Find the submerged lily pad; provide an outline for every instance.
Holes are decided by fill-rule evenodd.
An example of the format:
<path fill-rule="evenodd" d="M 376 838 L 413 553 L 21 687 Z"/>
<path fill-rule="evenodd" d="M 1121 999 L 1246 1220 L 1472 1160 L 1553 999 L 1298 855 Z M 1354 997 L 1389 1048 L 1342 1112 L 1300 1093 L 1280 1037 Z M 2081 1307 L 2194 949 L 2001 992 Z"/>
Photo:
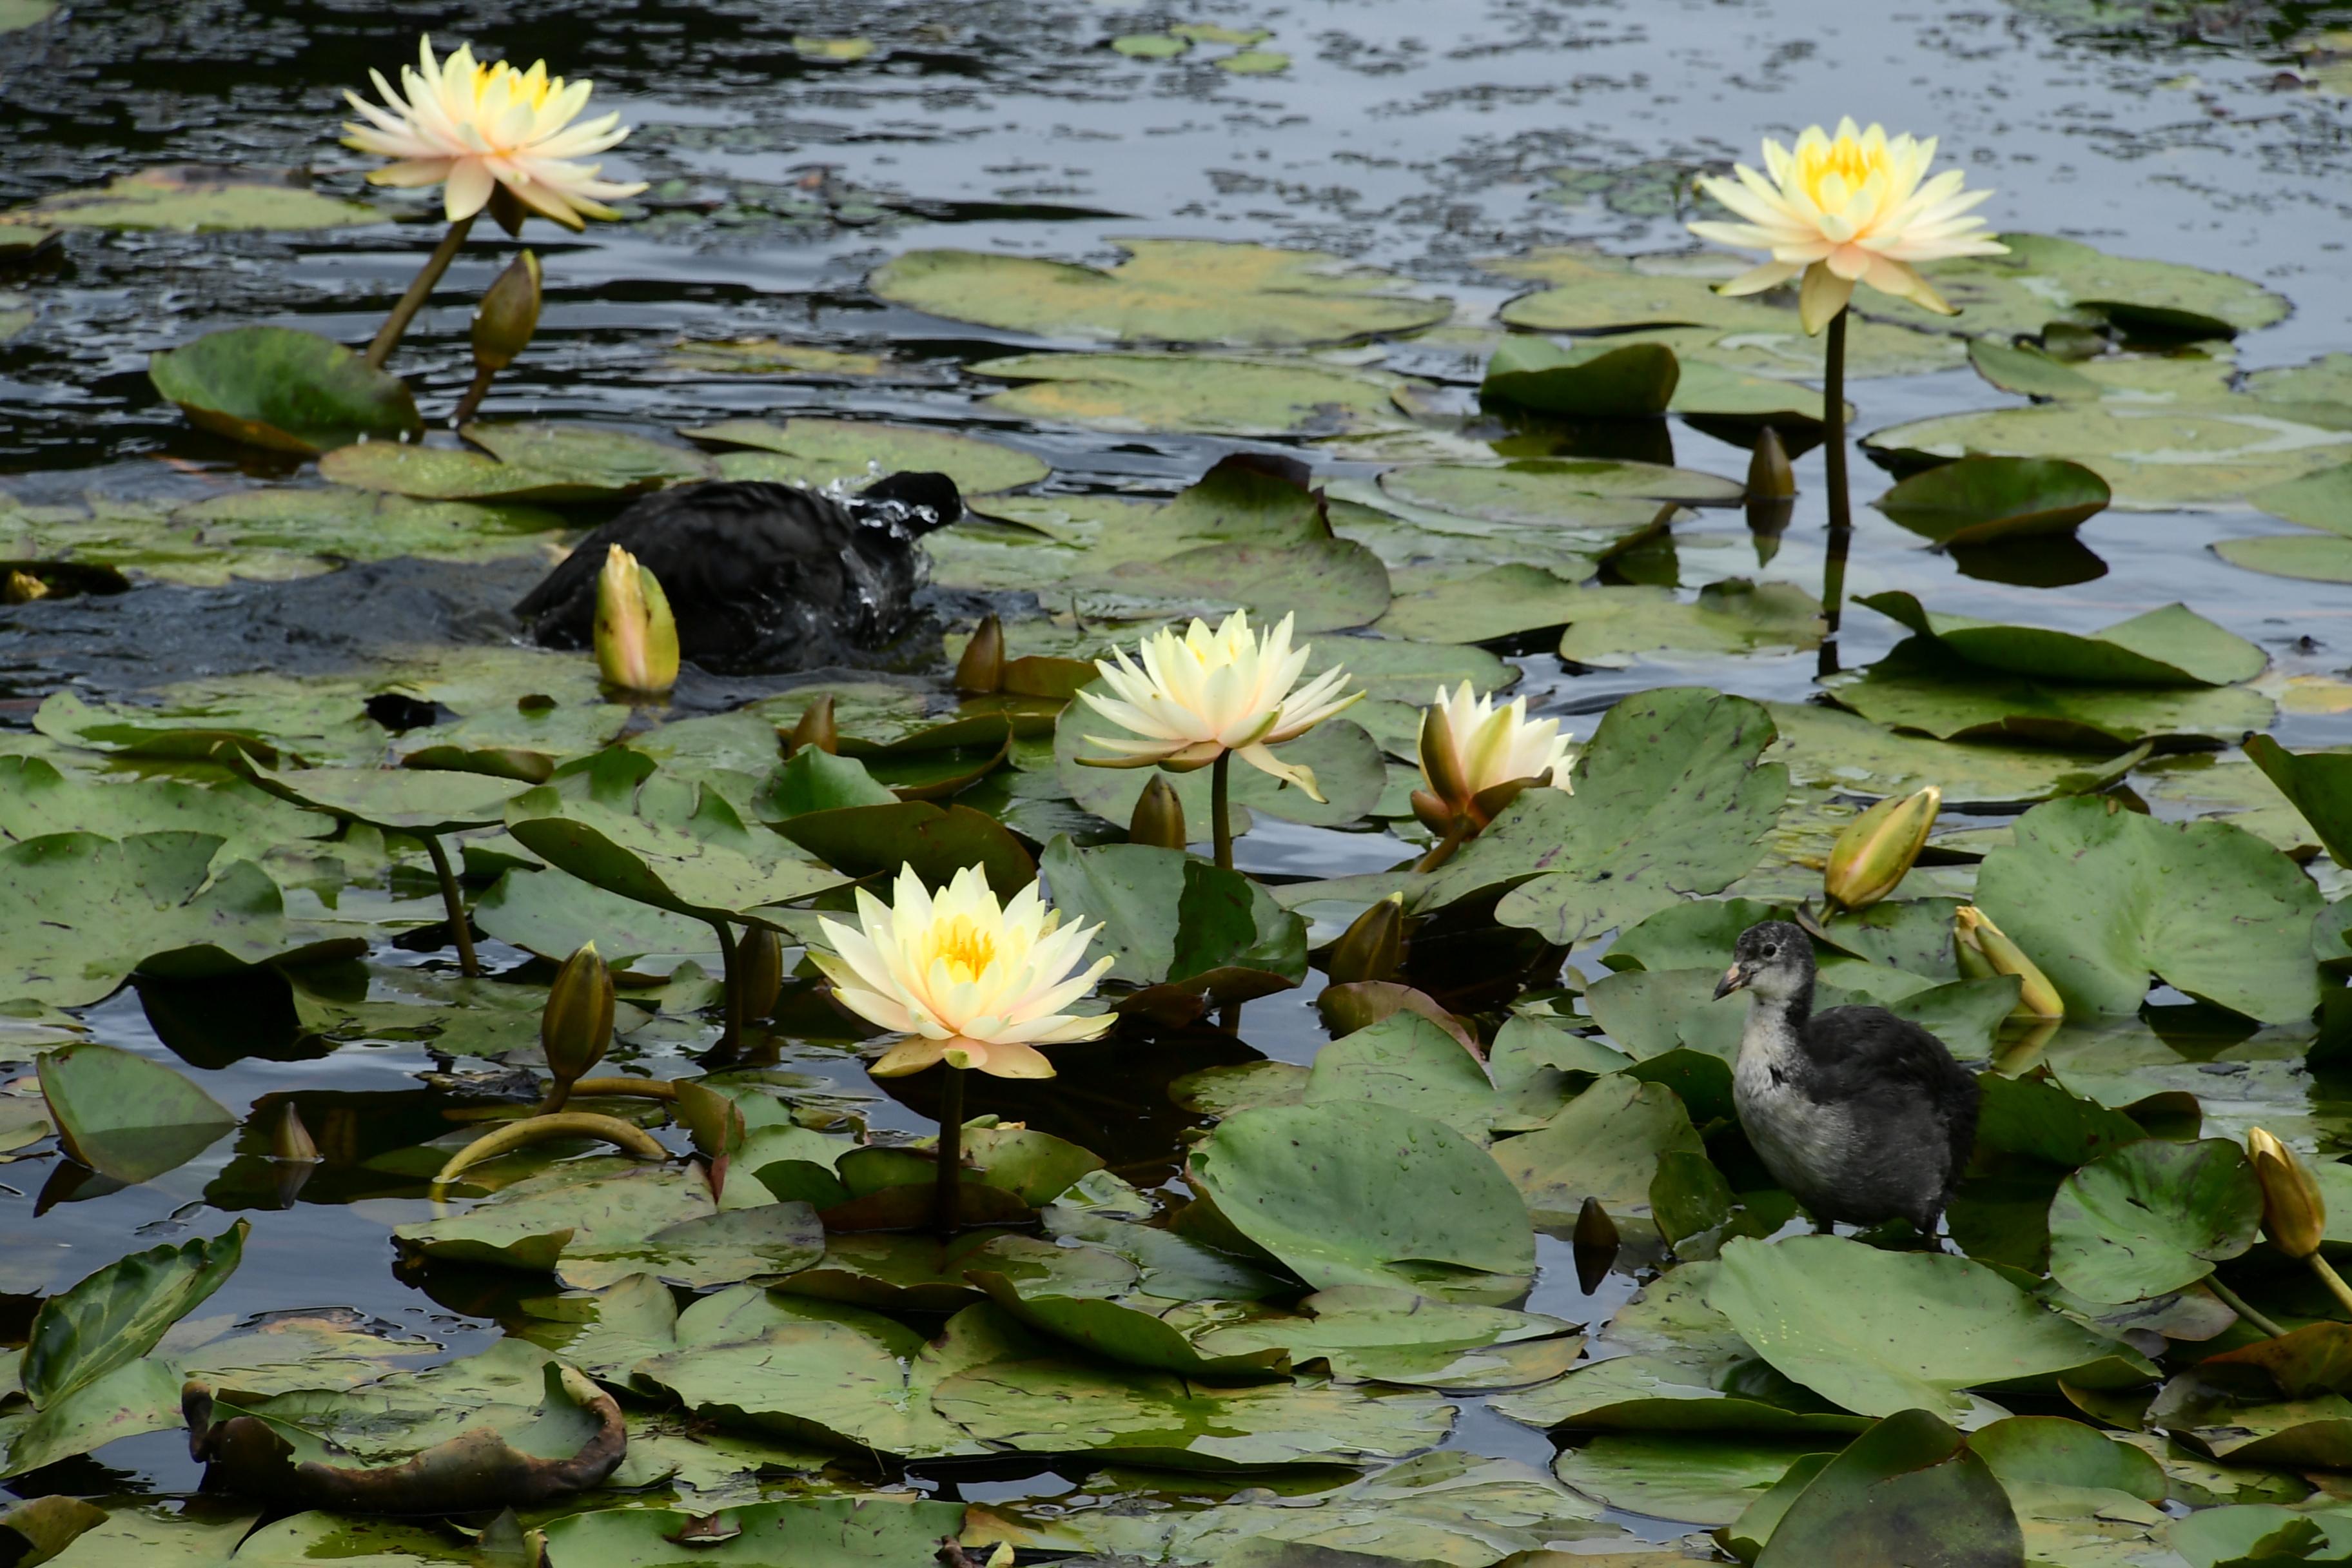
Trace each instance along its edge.
<path fill-rule="evenodd" d="M 728 452 L 718 460 L 720 471 L 729 479 L 781 480 L 817 489 L 838 482 L 856 489 L 878 476 L 907 470 L 944 472 L 967 497 L 1016 489 L 1046 478 L 1051 468 L 1026 452 L 972 437 L 920 427 L 800 416 L 778 422 L 740 418 L 681 429 L 681 434 L 708 444 L 751 450 Z"/>
<path fill-rule="evenodd" d="M 1053 338 L 1104 342 L 1147 342 L 1264 347 L 1342 342 L 1431 325 L 1450 314 L 1451 301 L 1412 299 L 1401 279 L 1320 252 L 1209 241 L 1146 239 L 1119 242 L 1128 258 L 1110 269 L 993 253 L 947 249 L 907 252 L 872 274 L 867 286 L 883 300 L 946 318 Z"/>
<path fill-rule="evenodd" d="M 380 222 L 383 215 L 374 208 L 315 193 L 297 171 L 164 165 L 118 177 L 103 188 L 55 194 L 29 205 L 10 210 L 0 222 L 50 227 L 88 227 L 123 230 L 172 229 L 194 231 L 316 229 Z"/>
<path fill-rule="evenodd" d="M 2015 844 L 1991 851 L 1978 873 L 1978 901 L 2050 976 L 2074 1016 L 2137 1012 L 2145 998 L 2151 973 L 2187 993 L 2267 1022 L 2302 1020 L 2318 1003 L 2318 975 L 2309 941 L 2310 923 L 2324 900 L 2308 878 L 2281 852 L 2225 820 L 2167 824 L 2095 798 L 2047 803 L 2018 820 Z"/>
<path fill-rule="evenodd" d="M 1963 547 L 2015 539 L 2067 534 L 2107 506 L 2113 494 L 2105 481 L 2088 468 L 2064 459 L 1969 457 L 1927 470 L 1897 484 L 1874 504 L 1898 524 L 1937 543 Z"/>
<path fill-rule="evenodd" d="M 1408 423 L 1392 401 L 1396 390 L 1412 384 L 1395 378 L 1318 363 L 1195 354 L 1040 354 L 989 359 L 970 367 L 979 374 L 1025 384 L 992 394 L 983 401 L 990 409 L 1043 422 L 1083 425 L 1122 433 L 1164 432 L 1275 437 L 1343 435 L 1398 428 Z"/>
<path fill-rule="evenodd" d="M 346 348 L 313 333 L 275 326 L 246 326 L 212 332 L 179 348 L 152 354 L 148 370 L 157 389 L 204 428 L 261 447 L 307 455 L 369 439 L 394 441 L 421 430 L 422 422 L 406 384 Z"/>

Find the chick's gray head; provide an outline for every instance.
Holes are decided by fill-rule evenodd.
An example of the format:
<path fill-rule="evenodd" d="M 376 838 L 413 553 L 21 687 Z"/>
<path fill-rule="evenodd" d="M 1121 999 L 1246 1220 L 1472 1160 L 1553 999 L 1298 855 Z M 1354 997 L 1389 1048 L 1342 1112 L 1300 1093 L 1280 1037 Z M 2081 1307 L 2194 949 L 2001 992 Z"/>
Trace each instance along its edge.
<path fill-rule="evenodd" d="M 1812 984 L 1816 970 L 1811 938 L 1801 927 L 1788 921 L 1766 921 L 1748 928 L 1735 942 L 1733 965 L 1726 972 L 1715 993 L 1719 997 L 1742 989 L 1769 1000 L 1781 1001 L 1798 995 Z"/>

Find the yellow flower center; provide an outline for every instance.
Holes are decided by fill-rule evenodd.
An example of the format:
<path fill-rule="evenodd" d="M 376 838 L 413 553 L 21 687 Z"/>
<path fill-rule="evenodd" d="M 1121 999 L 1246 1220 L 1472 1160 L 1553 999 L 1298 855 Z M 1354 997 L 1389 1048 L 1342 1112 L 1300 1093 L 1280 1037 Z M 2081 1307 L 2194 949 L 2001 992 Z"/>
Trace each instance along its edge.
<path fill-rule="evenodd" d="M 541 72 L 535 79 L 507 62 L 475 65 L 472 89 L 475 101 L 478 104 L 486 98 L 491 86 L 504 78 L 510 100 L 528 100 L 534 110 L 544 106 L 551 87 L 561 83 Z"/>
<path fill-rule="evenodd" d="M 1889 160 L 1885 146 L 1868 147 L 1853 136 L 1842 136 L 1826 145 L 1801 146 L 1796 154 L 1798 184 L 1817 205 L 1832 209 L 1838 208 L 1874 174 L 1889 171 Z"/>
<path fill-rule="evenodd" d="M 997 953 L 995 935 L 966 916 L 958 916 L 930 931 L 930 962 L 945 962 L 952 977 L 960 981 L 973 981 L 994 963 Z"/>

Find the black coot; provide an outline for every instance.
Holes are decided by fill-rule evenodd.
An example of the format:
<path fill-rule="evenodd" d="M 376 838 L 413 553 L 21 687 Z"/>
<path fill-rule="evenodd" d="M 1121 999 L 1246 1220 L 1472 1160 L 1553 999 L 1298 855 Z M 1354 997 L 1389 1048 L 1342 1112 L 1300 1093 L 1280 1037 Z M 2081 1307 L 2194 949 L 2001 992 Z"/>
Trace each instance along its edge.
<path fill-rule="evenodd" d="M 657 576 L 675 614 L 683 658 L 720 671 L 804 668 L 836 661 L 844 648 L 873 648 L 904 630 L 927 567 L 917 542 L 924 533 L 957 521 L 963 510 L 957 487 L 945 474 L 907 471 L 877 480 L 858 495 L 839 497 L 775 482 L 718 480 L 677 487 L 641 499 L 592 533 L 515 607 L 542 646 L 584 647 L 592 641 L 597 582 L 610 545 L 617 543 Z"/>
<path fill-rule="evenodd" d="M 1751 998 L 1734 1075 L 1735 1101 L 1745 1131 L 1766 1167 L 1818 1220 L 1869 1225 L 1901 1216 L 1929 1238 L 1971 1155 L 1979 1100 L 1979 1085 L 1934 1034 L 1878 1006 L 1845 1006 L 1812 1013 L 1816 970 L 1811 938 L 1793 923 L 1770 921 L 1743 931 L 1717 995 L 1745 989 Z"/>

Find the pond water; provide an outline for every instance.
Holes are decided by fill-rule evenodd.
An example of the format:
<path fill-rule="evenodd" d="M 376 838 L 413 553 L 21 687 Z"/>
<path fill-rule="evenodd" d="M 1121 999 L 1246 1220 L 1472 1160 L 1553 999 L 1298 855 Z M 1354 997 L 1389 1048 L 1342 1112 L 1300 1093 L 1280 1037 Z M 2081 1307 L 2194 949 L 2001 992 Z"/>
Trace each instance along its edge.
<path fill-rule="evenodd" d="M 950 321 L 879 300 L 864 279 L 893 256 L 941 247 L 1109 266 L 1129 238 L 1194 238 L 1318 248 L 1391 272 L 1457 307 L 1444 331 L 1327 353 L 1328 360 L 1418 377 L 1467 439 L 1507 439 L 1474 395 L 1498 309 L 1533 286 L 1486 263 L 1552 246 L 1632 256 L 1687 248 L 1692 174 L 1754 158 L 1756 139 L 1844 115 L 1940 135 L 1996 226 L 2236 275 L 2286 298 L 2293 313 L 2233 342 L 2247 373 L 2352 351 L 2347 98 L 2310 89 L 2303 44 L 2352 6 L 2070 0 L 1837 8 L 1809 0 L 1210 3 L 1179 11 L 1051 0 L 866 5 L 585 0 L 567 7 L 215 0 L 166 6 L 83 0 L 0 40 L 0 205 L 17 205 L 163 163 L 312 168 L 323 191 L 377 201 L 403 220 L 298 233 L 71 230 L 56 254 L 0 278 L 0 306 L 30 315 L 0 346 L 0 489 L 8 505 L 187 501 L 299 475 L 302 468 L 193 429 L 146 378 L 149 353 L 242 322 L 298 326 L 353 344 L 368 337 L 441 231 L 427 202 L 362 186 L 369 162 L 334 144 L 342 89 L 414 57 L 417 33 L 594 79 L 597 103 L 635 127 L 606 173 L 653 183 L 626 222 L 527 231 L 547 270 L 539 336 L 491 395 L 491 416 L 599 420 L 652 437 L 724 419 L 821 416 L 977 433 L 1050 464 L 1045 496 L 1168 497 L 1237 449 L 1302 455 L 1339 494 L 1370 483 L 1393 458 L 1304 439 L 1105 429 L 1008 413 L 973 362 L 1086 342 Z M 458 1355 L 486 1346 L 551 1286 L 492 1269 L 401 1263 L 388 1230 L 446 1211 L 390 1152 L 446 1133 L 443 1107 L 501 1087 L 505 1067 L 358 1028 L 324 1039 L 278 994 L 238 999 L 144 984 L 78 1013 L 89 1037 L 177 1065 L 238 1117 L 294 1096 L 329 1158 L 289 1199 L 277 1189 L 260 1123 L 143 1184 L 90 1178 L 47 1145 L 0 1168 L 0 1343 L 20 1343 L 36 1301 L 131 1249 L 253 1223 L 243 1267 L 203 1310 L 210 1319 L 334 1307 Z M 53 693 L 121 700 L 172 682 L 275 670 L 329 679 L 419 643 L 499 643 L 543 558 L 389 562 L 285 582 L 165 583 L 0 610 L 0 724 L 21 736 Z M 2285 531 L 2254 509 L 2111 508 L 2080 530 L 2094 563 L 2045 588 L 1976 575 L 1861 504 L 1844 593 L 1910 592 L 1937 611 L 2085 632 L 2178 600 L 2264 650 L 2279 740 L 2296 749 L 2352 743 L 2352 586 L 2243 571 L 2208 547 Z M 1160 1102 L 1167 1078 L 1254 1054 L 1304 1064 L 1327 1039 L 1307 987 L 1246 1005 L 1237 1037 L 1174 1036 L 1139 1089 L 1114 1071 L 1078 1072 L 1042 1092 L 980 1084 L 977 1103 L 1087 1144 L 1140 1186 L 1173 1182 L 1193 1116 Z M 1622 668 L 1566 665 L 1545 633 L 1509 645 L 1529 706 L 1582 735 L 1626 693 L 1684 684 L 1801 703 L 1824 668 L 1862 668 L 1904 638 L 1893 619 L 1850 605 L 1831 647 L 1633 657 Z M 368 999 L 424 995 L 456 974 L 447 949 L 389 939 L 439 914 L 421 858 L 373 843 L 289 895 L 293 908 L 372 927 Z M 1800 455 L 1795 513 L 1769 555 L 1732 510 L 1689 512 L 1627 579 L 1683 590 L 1737 576 L 1823 586 L 1825 476 L 1819 449 Z M 2343 1148 L 2335 1093 L 2288 1048 L 2232 1037 L 2143 1069 L 2205 1089 L 2213 1125 L 2293 1121 L 2305 1147 Z M 786 1021 L 767 1061 L 798 1100 L 846 1109 L 879 1133 L 928 1133 L 936 1090 L 917 1079 L 879 1087 L 839 1029 Z M 467 384 L 470 306 L 516 247 L 485 227 L 416 321 L 395 364 L 437 426 Z M 5 1483 L 16 1497 L 190 1492 L 200 1471 L 169 1431 L 124 1439 Z M 1238 844 L 1239 867 L 1277 883 L 1382 870 L 1413 851 L 1392 837 L 1265 820 Z M 1857 435 L 1933 416 L 2021 405 L 1962 363 L 1853 383 Z M 712 373 L 677 363 L 681 342 L 740 339 L 889 356 L 896 374 L 868 381 Z M 1590 1293 L 1579 1286 L 1563 1231 L 1543 1237 L 1530 1308 L 1599 1328 L 1655 1258 L 1635 1247 Z M 1056 1496 L 1090 1473 L 1014 1463 L 911 1467 L 918 1488 L 982 1502 Z M 622 1043 L 615 1068 L 688 1074 L 716 1026 L 681 1011 Z M 1469 1395 L 1448 1446 L 1546 1467 L 1555 1445 Z M 1677 418 L 1642 456 L 1739 480 L 1749 454 Z M 688 674 L 677 711 L 718 714 L 812 678 Z M 1139 58 L 1108 44 L 1187 21 L 1266 32 L 1265 40 Z M 950 587 L 933 601 L 950 625 L 1023 595 Z M 491 939 L 488 970 L 544 982 L 546 964 Z M 818 59 L 794 40 L 860 37 L 874 47 L 850 60 Z M 1619 1507 L 1608 1518 L 1651 1540 L 1692 1528 Z M 2191 791 L 2141 790 L 2160 816 L 2210 810 Z M 2211 1067 L 2253 1060 L 2243 1117 Z M 1286 57 L 1263 75 L 1219 68 L 1244 46 Z M 1947 828 L 1999 831 L 2011 812 L 1949 813 Z M 1574 950 L 1570 975 L 1601 976 L 1599 941 Z M 1857 460 L 1859 503 L 1889 477 Z"/>

